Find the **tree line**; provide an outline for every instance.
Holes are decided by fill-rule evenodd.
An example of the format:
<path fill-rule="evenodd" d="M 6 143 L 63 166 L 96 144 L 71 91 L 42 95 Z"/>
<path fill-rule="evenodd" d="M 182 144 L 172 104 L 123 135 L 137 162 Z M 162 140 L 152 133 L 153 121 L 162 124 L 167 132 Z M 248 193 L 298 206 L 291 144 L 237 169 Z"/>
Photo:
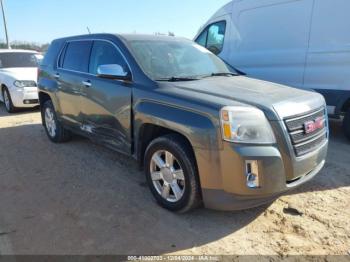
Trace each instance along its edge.
<path fill-rule="evenodd" d="M 44 44 L 25 42 L 14 41 L 10 43 L 12 49 L 17 49 L 34 50 L 40 52 L 46 52 L 48 48 L 49 44 Z M 6 43 L 0 43 L 0 49 L 7 49 L 7 47 Z"/>

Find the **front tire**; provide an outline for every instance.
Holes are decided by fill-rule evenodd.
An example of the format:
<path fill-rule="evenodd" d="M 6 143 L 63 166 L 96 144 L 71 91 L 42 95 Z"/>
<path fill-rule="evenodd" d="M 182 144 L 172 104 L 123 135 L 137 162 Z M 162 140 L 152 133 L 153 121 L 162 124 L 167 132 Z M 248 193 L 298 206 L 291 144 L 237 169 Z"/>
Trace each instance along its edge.
<path fill-rule="evenodd" d="M 345 117 L 343 121 L 343 126 L 344 132 L 346 137 L 350 140 L 350 108 L 349 108 L 346 113 Z"/>
<path fill-rule="evenodd" d="M 17 110 L 16 109 L 13 104 L 11 96 L 9 90 L 5 86 L 2 90 L 2 95 L 4 102 L 6 111 L 9 113 L 13 113 Z"/>
<path fill-rule="evenodd" d="M 47 100 L 42 107 L 41 111 L 43 122 L 45 129 L 47 135 L 50 140 L 55 143 L 61 143 L 69 141 L 71 138 L 71 133 L 63 127 L 61 123 L 58 121 L 56 113 L 53 105 L 51 100 Z"/>
<path fill-rule="evenodd" d="M 191 149 L 186 140 L 177 135 L 168 135 L 163 137 L 158 138 L 151 142 L 146 151 L 145 156 L 145 170 L 148 185 L 157 202 L 164 208 L 175 212 L 184 213 L 196 208 L 201 204 L 201 199 L 200 186 L 195 158 Z"/>

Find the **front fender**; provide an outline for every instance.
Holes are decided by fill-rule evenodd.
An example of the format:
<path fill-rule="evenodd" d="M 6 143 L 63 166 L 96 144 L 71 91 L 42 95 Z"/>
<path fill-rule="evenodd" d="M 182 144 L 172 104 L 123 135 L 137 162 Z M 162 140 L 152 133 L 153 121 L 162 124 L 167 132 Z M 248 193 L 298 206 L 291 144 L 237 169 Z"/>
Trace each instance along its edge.
<path fill-rule="evenodd" d="M 217 125 L 219 123 L 214 123 L 209 114 L 207 115 L 203 113 L 157 102 L 153 101 L 142 101 L 136 105 L 134 109 L 135 129 L 135 137 L 138 137 L 138 133 L 142 124 L 152 124 L 172 130 L 181 134 L 189 140 L 194 149 L 213 149 L 217 150 L 222 146 L 219 138 L 220 134 L 216 130 L 220 130 Z"/>
<path fill-rule="evenodd" d="M 141 128 L 144 124 L 151 124 L 172 130 L 186 137 L 193 149 L 197 164 L 201 186 L 202 190 L 207 188 L 214 189 L 222 188 L 222 179 L 220 175 L 219 157 L 219 153 L 223 146 L 218 118 L 213 115 L 188 109 L 177 107 L 172 105 L 164 104 L 154 101 L 142 101 L 135 106 L 134 111 L 134 137 L 138 139 Z M 135 147 L 138 148 L 137 139 Z"/>
<path fill-rule="evenodd" d="M 58 86 L 56 81 L 50 78 L 49 74 L 45 72 L 42 72 L 43 76 L 42 74 L 39 78 L 38 85 L 38 89 L 39 93 L 42 93 L 47 95 L 50 97 L 55 109 L 59 116 L 61 116 L 61 111 L 59 103 L 57 97 L 56 93 L 57 95 Z"/>
<path fill-rule="evenodd" d="M 5 85 L 9 90 L 10 92 L 14 87 L 14 82 L 17 80 L 13 77 L 8 75 L 1 75 L 0 77 L 0 81 L 1 85 Z"/>

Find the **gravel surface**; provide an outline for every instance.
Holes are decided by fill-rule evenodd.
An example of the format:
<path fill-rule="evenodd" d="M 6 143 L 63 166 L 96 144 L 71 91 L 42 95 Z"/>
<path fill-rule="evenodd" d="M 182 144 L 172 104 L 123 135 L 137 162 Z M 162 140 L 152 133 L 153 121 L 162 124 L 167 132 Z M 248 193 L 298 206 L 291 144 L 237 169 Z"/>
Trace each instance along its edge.
<path fill-rule="evenodd" d="M 69 143 L 57 145 L 50 143 L 41 125 L 39 112 L 34 110 L 8 115 L 0 103 L 0 255 L 9 254 L 47 254 L 51 255 L 64 254 L 189 254 L 197 255 L 204 254 L 219 255 L 232 254 L 289 255 L 298 254 L 321 255 L 339 254 L 346 255 L 350 250 L 350 143 L 342 136 L 340 121 L 331 121 L 332 135 L 327 164 L 323 171 L 312 181 L 286 196 L 280 198 L 270 205 L 242 212 L 219 212 L 201 209 L 185 215 L 174 214 L 160 208 L 154 201 L 146 185 L 143 173 L 139 171 L 136 163 L 131 159 L 92 143 L 86 139 L 76 137 Z"/>

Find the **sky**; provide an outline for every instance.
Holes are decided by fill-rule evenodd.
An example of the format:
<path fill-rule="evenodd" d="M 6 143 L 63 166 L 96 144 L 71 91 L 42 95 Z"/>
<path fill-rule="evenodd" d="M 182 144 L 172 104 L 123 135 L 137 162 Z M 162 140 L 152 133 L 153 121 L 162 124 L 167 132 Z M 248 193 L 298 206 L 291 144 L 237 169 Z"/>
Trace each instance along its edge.
<path fill-rule="evenodd" d="M 229 2 L 229 0 L 3 0 L 6 16 L 10 41 L 23 41 L 34 42 L 43 44 L 48 43 L 56 38 L 87 33 L 87 27 L 89 27 L 92 33 L 153 33 L 158 32 L 163 33 L 174 32 L 176 36 L 181 36 L 193 39 L 199 29 L 220 7 Z M 0 40 L 5 40 L 5 35 L 2 20 L 0 18 Z"/>

